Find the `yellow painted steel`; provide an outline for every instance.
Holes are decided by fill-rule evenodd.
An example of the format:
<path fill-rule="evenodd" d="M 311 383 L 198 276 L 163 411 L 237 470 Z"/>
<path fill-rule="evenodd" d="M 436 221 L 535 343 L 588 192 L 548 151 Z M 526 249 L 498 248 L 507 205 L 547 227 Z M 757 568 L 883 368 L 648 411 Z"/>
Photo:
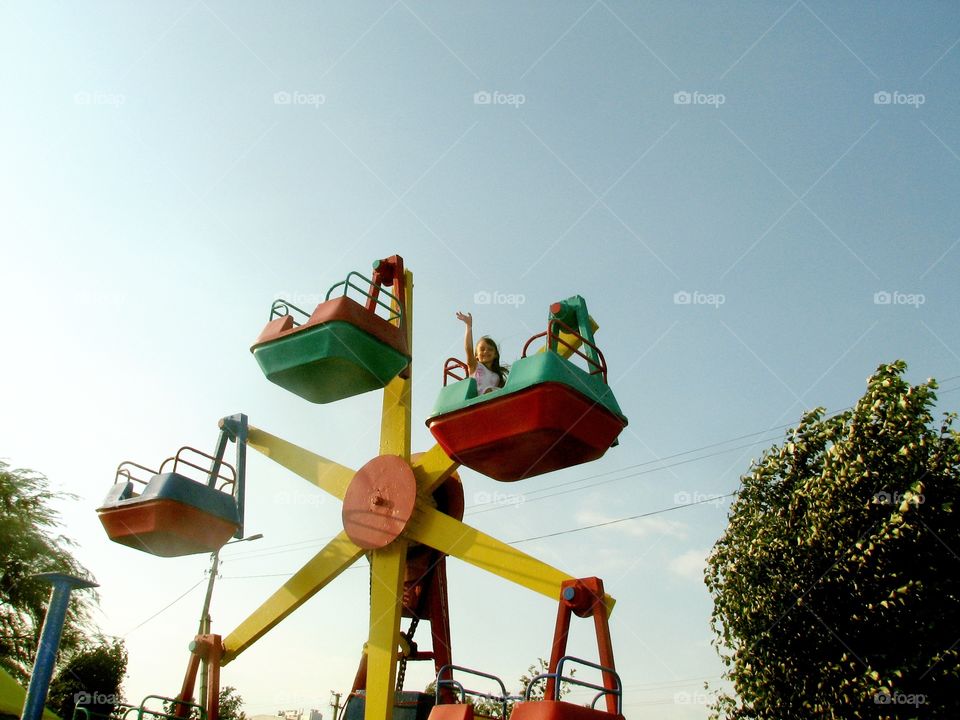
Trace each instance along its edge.
<path fill-rule="evenodd" d="M 411 539 L 420 542 L 536 592 L 540 593 L 555 601 L 559 601 L 561 584 L 573 577 L 486 534 L 432 508 L 419 506 L 404 533 Z M 611 611 L 615 600 L 607 595 L 604 602 Z"/>
<path fill-rule="evenodd" d="M 380 442 L 380 455 L 398 455 L 408 461 L 410 457 L 411 429 L 411 400 L 412 364 L 406 378 L 397 376 L 384 389 Z M 413 287 L 413 274 L 409 271 L 405 271 L 405 296 L 407 341 L 409 351 L 412 357 L 413 347 L 412 329 L 413 317 L 412 311 Z"/>
<path fill-rule="evenodd" d="M 407 541 L 401 537 L 385 548 L 372 552 L 371 564 L 370 626 L 367 647 L 367 671 L 365 720 L 391 720 L 395 695 L 397 662 Z"/>
<path fill-rule="evenodd" d="M 398 455 L 408 460 L 410 456 L 410 447 L 411 437 L 410 424 L 404 420 L 409 415 L 411 404 L 410 380 L 396 376 L 384 389 L 383 406 L 380 441 L 380 455 Z"/>
<path fill-rule="evenodd" d="M 320 488 L 342 500 L 348 486 L 356 471 L 298 446 L 251 425 L 249 429 L 248 445 Z"/>
<path fill-rule="evenodd" d="M 578 338 L 565 331 L 561 330 L 558 337 L 564 342 L 558 343 L 557 351 L 560 356 L 568 359 L 573 353 L 577 349 L 582 345 L 582 341 Z M 593 334 L 600 328 L 592 316 L 588 316 L 588 320 Z M 547 346 L 546 344 L 537 352 L 544 352 Z"/>
<path fill-rule="evenodd" d="M 397 660 L 407 542 L 402 536 L 387 547 L 370 552 L 371 569 L 370 625 L 367 646 L 367 670 L 365 712 L 365 720 L 390 720 L 393 714 L 396 683 Z M 412 365 L 404 377 L 397 376 L 385 387 L 382 406 L 380 445 L 380 455 L 397 455 L 409 461 L 411 452 Z M 405 270 L 405 298 L 407 341 L 411 356 L 413 351 L 413 274 Z"/>
<path fill-rule="evenodd" d="M 459 467 L 459 463 L 453 460 L 448 456 L 440 445 L 436 445 L 423 454 L 411 465 L 417 482 L 418 493 L 428 498 L 438 486 L 442 483 Z"/>
<path fill-rule="evenodd" d="M 363 554 L 363 550 L 350 541 L 345 531 L 341 532 L 231 633 L 224 639 L 225 653 L 222 665 L 228 663 L 284 619 L 351 565 Z"/>

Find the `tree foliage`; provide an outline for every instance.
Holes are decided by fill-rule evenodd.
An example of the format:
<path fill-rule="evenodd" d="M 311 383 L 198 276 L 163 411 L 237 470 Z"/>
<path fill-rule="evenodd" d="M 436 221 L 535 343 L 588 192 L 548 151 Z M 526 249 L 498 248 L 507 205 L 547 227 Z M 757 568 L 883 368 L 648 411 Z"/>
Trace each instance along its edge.
<path fill-rule="evenodd" d="M 63 719 L 68 720 L 73 717 L 74 710 L 77 706 L 86 708 L 91 715 L 109 716 L 122 700 L 122 683 L 126 673 L 128 655 L 123 641 L 118 639 L 108 640 L 101 638 L 97 643 L 88 645 L 75 652 L 67 661 L 51 684 L 46 704 Z"/>
<path fill-rule="evenodd" d="M 247 716 L 242 709 L 243 703 L 243 698 L 233 686 L 227 686 L 221 689 L 219 696 L 218 711 L 220 720 L 247 720 Z"/>
<path fill-rule="evenodd" d="M 69 550 L 74 543 L 58 532 L 59 517 L 53 506 L 54 502 L 72 497 L 51 491 L 46 476 L 27 470 L 13 469 L 0 460 L 0 665 L 24 685 L 30 674 L 50 592 L 50 585 L 31 577 L 39 572 L 59 572 L 89 578 L 89 572 L 74 559 Z M 89 614 L 93 596 L 88 590 L 72 595 L 61 643 L 61 652 L 68 655 L 82 645 L 90 627 Z"/>
<path fill-rule="evenodd" d="M 960 486 L 960 435 L 952 427 L 956 415 L 948 414 L 939 426 L 934 422 L 935 380 L 913 387 L 903 379 L 904 362 L 881 366 L 869 380 L 866 393 L 853 409 L 827 418 L 822 408 L 806 413 L 782 446 L 774 446 L 752 466 L 732 507 L 729 524 L 709 558 L 705 581 L 714 598 L 712 624 L 737 697 L 722 696 L 713 710 L 725 718 L 809 718 L 960 717 L 960 526 L 957 515 Z"/>

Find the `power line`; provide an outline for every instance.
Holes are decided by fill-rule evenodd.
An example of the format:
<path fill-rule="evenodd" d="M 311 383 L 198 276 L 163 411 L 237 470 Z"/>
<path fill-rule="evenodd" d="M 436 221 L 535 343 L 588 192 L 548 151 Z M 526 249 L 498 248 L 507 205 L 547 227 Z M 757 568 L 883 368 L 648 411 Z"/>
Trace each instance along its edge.
<path fill-rule="evenodd" d="M 127 632 L 121 637 L 125 638 L 138 629 L 164 612 L 186 596 L 204 582 L 205 578 L 203 578 L 171 602 Z"/>
<path fill-rule="evenodd" d="M 728 444 L 740 440 L 778 430 L 794 427 L 797 423 L 788 423 L 763 430 L 749 433 L 723 441 L 713 443 L 670 455 L 598 474 L 561 483 L 530 491 L 530 494 L 546 492 L 557 488 L 581 483 L 597 478 L 659 463 Z M 719 456 L 730 452 L 768 443 L 779 439 L 781 435 L 777 435 L 674 463 L 670 463 L 649 469 L 558 492 L 553 492 L 533 498 L 525 497 L 524 503 L 528 503 L 592 488 L 601 485 L 664 470 L 697 461 Z M 470 506 L 465 514 L 474 515 L 506 508 L 506 504 L 490 501 Z M 848 406 L 837 411 L 827 414 L 824 419 L 830 419 L 850 410 L 854 407 Z M 940 392 L 940 394 L 957 391 L 959 387 Z M 959 375 L 943 380 L 946 382 L 960 377 Z"/>
<path fill-rule="evenodd" d="M 530 494 L 542 492 L 579 483 L 632 469 L 644 467 L 717 447 L 758 435 L 793 427 L 796 423 L 789 423 L 757 431 L 659 458 L 605 472 L 531 491 Z M 527 499 L 526 503 L 593 487 L 611 482 L 667 469 L 692 462 L 717 456 L 738 450 L 773 441 L 779 438 L 779 434 L 773 437 L 760 439 L 755 441 L 694 458 L 672 463 L 588 485 L 542 496 L 537 498 Z M 502 508 L 502 504 L 496 504 L 494 500 L 487 503 L 479 503 L 468 509 L 491 505 L 492 507 L 469 513 L 476 514 Z M 848 407 L 827 415 L 827 419 L 836 416 L 852 408 Z"/>
<path fill-rule="evenodd" d="M 507 543 L 510 545 L 515 545 L 520 543 L 574 533 L 596 528 L 615 524 L 656 515 L 719 500 L 736 495 L 738 491 L 733 491 L 724 495 L 713 496 L 693 502 L 661 509 L 627 517 L 611 520 L 571 529 L 517 540 Z"/>
<path fill-rule="evenodd" d="M 547 488 L 531 491 L 533 493 L 570 485 L 592 479 L 601 477 L 623 471 L 658 463 L 727 444 L 758 435 L 790 427 L 793 423 L 790 423 L 746 434 L 740 436 L 702 446 L 640 463 L 578 479 L 555 484 Z M 753 445 L 768 440 L 757 440 Z"/>
<path fill-rule="evenodd" d="M 624 475 L 588 485 L 573 488 L 530 499 L 525 499 L 524 504 L 588 489 L 612 482 L 666 470 L 671 468 L 709 458 L 764 443 L 765 441 L 757 441 L 709 454 L 692 458 L 650 469 Z M 469 514 L 474 515 L 507 507 L 502 503 L 496 503 L 496 500 L 481 504 L 491 506 L 481 510 L 477 510 Z"/>
<path fill-rule="evenodd" d="M 279 545 L 256 551 L 249 551 L 245 553 L 230 556 L 230 561 L 242 561 L 267 557 L 279 554 L 284 554 L 306 550 L 310 550 L 313 546 L 325 544 L 337 535 L 331 535 L 325 537 L 315 538 L 307 540 Z"/>

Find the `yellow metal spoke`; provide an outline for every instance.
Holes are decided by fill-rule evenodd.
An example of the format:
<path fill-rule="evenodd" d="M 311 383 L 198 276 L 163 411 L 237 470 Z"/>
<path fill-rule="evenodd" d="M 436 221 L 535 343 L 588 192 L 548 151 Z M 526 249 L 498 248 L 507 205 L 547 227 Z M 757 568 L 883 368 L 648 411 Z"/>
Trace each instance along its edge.
<path fill-rule="evenodd" d="M 381 424 L 380 455 L 397 455 L 408 461 L 410 456 L 411 430 L 411 409 L 412 363 L 406 377 L 395 377 L 384 389 Z M 413 353 L 413 274 L 409 271 L 405 271 L 405 303 L 408 352 Z"/>
<path fill-rule="evenodd" d="M 229 662 L 289 615 L 351 565 L 363 554 L 363 550 L 351 542 L 343 530 L 232 632 L 224 639 L 225 653 L 222 664 Z"/>
<path fill-rule="evenodd" d="M 275 436 L 263 430 L 251 426 L 249 430 L 248 445 L 283 466 L 339 499 L 343 499 L 347 487 L 356 471 Z"/>
<path fill-rule="evenodd" d="M 448 456 L 440 445 L 436 445 L 411 464 L 417 482 L 418 491 L 421 495 L 428 496 L 454 472 L 459 467 L 459 463 L 453 460 Z"/>
<path fill-rule="evenodd" d="M 367 653 L 368 668 L 366 694 L 365 720 L 390 720 L 393 713 L 397 661 L 407 541 L 401 538 L 385 548 L 372 552 L 371 573 L 370 625 Z"/>
<path fill-rule="evenodd" d="M 555 601 L 559 600 L 561 584 L 574 577 L 434 509 L 420 506 L 405 530 L 406 536 L 522 586 L 540 593 Z M 604 599 L 608 612 L 612 610 L 615 600 L 607 594 Z"/>
<path fill-rule="evenodd" d="M 397 376 L 384 388 L 382 422 L 381 420 L 380 455 L 397 455 L 409 460 L 411 437 L 410 427 L 411 399 L 411 381 Z"/>
<path fill-rule="evenodd" d="M 568 358 L 582 345 L 582 341 L 577 337 L 562 329 L 558 334 L 561 341 L 563 341 L 558 343 L 557 352 L 561 357 Z M 591 328 L 591 332 L 596 332 L 600 327 L 591 316 L 587 316 Z M 544 345 L 538 352 L 544 352 L 548 345 Z"/>

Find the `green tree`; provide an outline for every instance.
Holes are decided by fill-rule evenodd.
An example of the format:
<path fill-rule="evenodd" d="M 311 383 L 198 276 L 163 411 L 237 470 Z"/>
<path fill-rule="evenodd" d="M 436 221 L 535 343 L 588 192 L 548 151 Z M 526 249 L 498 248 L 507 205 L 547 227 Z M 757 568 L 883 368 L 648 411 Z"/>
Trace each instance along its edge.
<path fill-rule="evenodd" d="M 51 684 L 46 704 L 64 720 L 72 719 L 75 707 L 84 707 L 93 715 L 110 715 L 122 700 L 122 683 L 126 672 L 128 657 L 123 641 L 119 639 L 109 640 L 102 638 L 96 643 L 88 645 L 74 653 L 63 666 Z"/>
<path fill-rule="evenodd" d="M 243 698 L 233 686 L 226 686 L 220 690 L 218 708 L 220 720 L 247 720 L 247 716 L 242 709 L 243 703 Z"/>
<path fill-rule="evenodd" d="M 27 470 L 13 469 L 0 460 L 0 665 L 24 685 L 30 674 L 50 592 L 50 585 L 32 578 L 35 573 L 54 571 L 89 578 L 89 572 L 73 558 L 69 550 L 75 544 L 58 532 L 59 516 L 52 506 L 54 502 L 73 498 L 69 495 L 51 491 L 46 476 Z M 61 642 L 61 652 L 67 656 L 83 643 L 91 628 L 89 614 L 95 595 L 85 591 L 76 593 L 72 597 Z"/>
<path fill-rule="evenodd" d="M 722 695 L 713 710 L 724 718 L 807 718 L 960 717 L 960 526 L 956 514 L 960 482 L 960 437 L 951 425 L 957 416 L 948 413 L 939 426 L 933 421 L 936 381 L 914 386 L 904 381 L 905 362 L 881 366 L 869 380 L 866 393 L 853 409 L 828 418 L 821 408 L 805 414 L 782 446 L 774 446 L 751 468 L 730 511 L 730 523 L 709 558 L 705 581 L 714 599 L 712 623 L 736 696 Z"/>

